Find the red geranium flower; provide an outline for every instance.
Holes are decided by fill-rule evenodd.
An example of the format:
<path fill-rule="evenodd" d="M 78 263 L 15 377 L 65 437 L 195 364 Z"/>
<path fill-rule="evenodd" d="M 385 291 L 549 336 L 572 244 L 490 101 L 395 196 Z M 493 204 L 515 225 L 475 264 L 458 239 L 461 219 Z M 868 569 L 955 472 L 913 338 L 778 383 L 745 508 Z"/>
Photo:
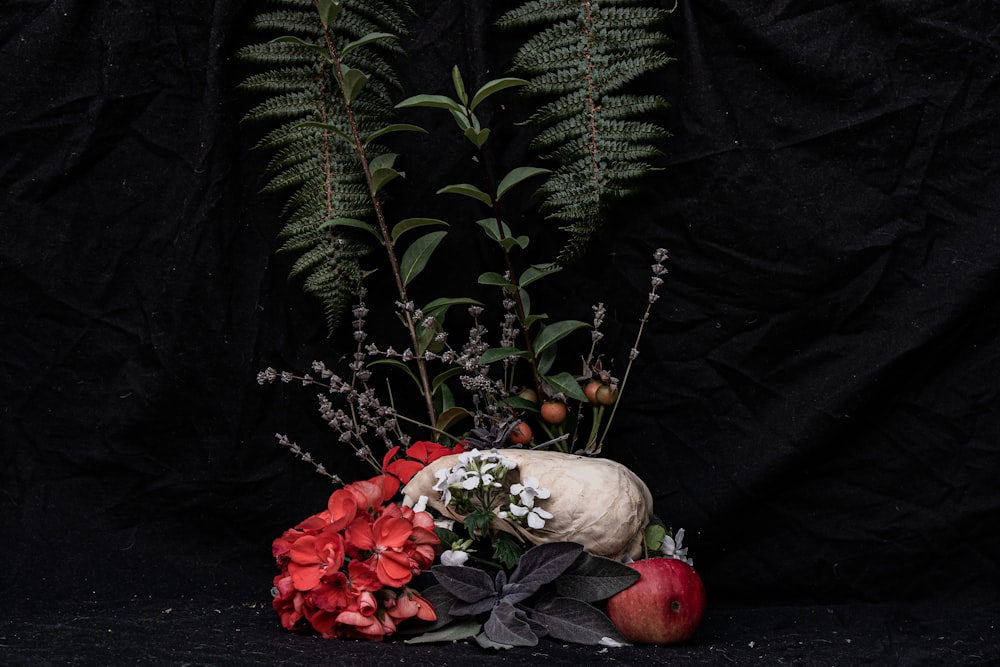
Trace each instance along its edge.
<path fill-rule="evenodd" d="M 401 486 L 409 482 L 414 475 L 430 463 L 446 455 L 464 452 L 465 448 L 460 442 L 451 448 L 429 441 L 418 441 L 409 446 L 403 453 L 404 457 L 393 460 L 402 449 L 399 445 L 389 450 L 383 459 L 382 469 L 386 477 L 386 485 L 393 487 L 390 498 L 396 494 Z"/>
<path fill-rule="evenodd" d="M 331 530 L 314 535 L 304 534 L 292 544 L 289 554 L 290 559 L 286 566 L 296 589 L 306 591 L 316 587 L 325 574 L 339 571 L 344 562 L 345 554 L 344 537 L 338 532 Z"/>
<path fill-rule="evenodd" d="M 360 551 L 371 552 L 371 556 L 365 561 L 375 572 L 380 582 L 386 586 L 401 586 L 409 582 L 412 577 L 414 564 L 404 550 L 413 531 L 413 525 L 405 519 L 389 516 L 383 516 L 370 523 L 364 518 L 359 517 L 347 529 L 347 540 L 349 544 Z"/>

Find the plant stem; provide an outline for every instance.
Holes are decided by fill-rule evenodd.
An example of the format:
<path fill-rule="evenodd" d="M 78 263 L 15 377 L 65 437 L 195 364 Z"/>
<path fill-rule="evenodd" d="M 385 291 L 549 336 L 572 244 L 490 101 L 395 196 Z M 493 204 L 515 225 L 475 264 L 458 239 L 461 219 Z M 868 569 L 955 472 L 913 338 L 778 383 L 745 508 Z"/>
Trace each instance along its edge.
<path fill-rule="evenodd" d="M 403 308 L 405 322 L 415 355 L 430 425 L 433 429 L 436 425 L 436 416 L 433 404 L 433 394 L 426 362 L 418 353 L 420 346 L 412 311 L 406 307 L 409 302 L 394 245 L 380 200 L 376 191 L 365 149 L 351 102 L 347 97 L 341 62 L 329 31 L 325 28 L 324 36 L 335 76 L 341 88 L 346 113 L 349 123 L 355 151 L 358 156 L 366 181 L 375 214 L 399 295 Z"/>

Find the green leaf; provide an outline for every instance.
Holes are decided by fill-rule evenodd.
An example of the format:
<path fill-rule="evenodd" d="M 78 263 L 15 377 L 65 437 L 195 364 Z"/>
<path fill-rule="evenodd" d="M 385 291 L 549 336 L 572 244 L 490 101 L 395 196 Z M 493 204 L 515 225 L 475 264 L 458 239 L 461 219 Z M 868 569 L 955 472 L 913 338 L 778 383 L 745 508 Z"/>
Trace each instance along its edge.
<path fill-rule="evenodd" d="M 512 187 L 530 178 L 544 174 L 551 173 L 551 170 L 542 168 L 530 167 L 519 167 L 513 169 L 505 175 L 498 186 L 496 198 L 498 200 Z"/>
<path fill-rule="evenodd" d="M 550 385 L 554 390 L 579 401 L 587 401 L 587 398 L 575 377 L 571 374 L 567 372 L 562 372 L 554 375 L 546 375 L 542 379 Z"/>
<path fill-rule="evenodd" d="M 377 239 L 380 244 L 383 242 L 381 235 L 372 225 L 364 221 L 351 218 L 332 218 L 321 223 L 317 228 L 320 230 L 330 227 L 344 227 L 360 229 L 370 233 Z"/>
<path fill-rule="evenodd" d="M 455 65 L 452 70 L 452 78 L 457 96 L 462 105 L 468 105 L 469 100 L 459 68 Z"/>
<path fill-rule="evenodd" d="M 655 524 L 650 524 L 645 530 L 645 534 L 646 548 L 651 552 L 656 552 L 660 550 L 667 535 L 665 528 L 661 525 Z"/>
<path fill-rule="evenodd" d="M 447 432 L 455 424 L 466 418 L 471 418 L 473 414 L 464 408 L 458 407 L 452 407 L 440 414 L 437 419 L 437 429 Z"/>
<path fill-rule="evenodd" d="M 428 108 L 438 108 L 451 110 L 464 116 L 465 108 L 460 104 L 451 98 L 443 95 L 421 94 L 407 98 L 397 104 L 395 108 L 415 108 L 419 107 Z"/>
<path fill-rule="evenodd" d="M 503 402 L 518 410 L 524 410 L 537 413 L 539 412 L 539 408 L 536 403 L 520 397 L 520 396 L 515 395 L 504 398 Z"/>
<path fill-rule="evenodd" d="M 548 629 L 550 637 L 555 640 L 587 645 L 602 645 L 607 643 L 609 639 L 619 646 L 628 644 L 611 621 L 603 612 L 581 600 L 564 597 L 556 597 L 536 605 L 529 615 L 531 619 L 543 625 Z"/>
<path fill-rule="evenodd" d="M 485 218 L 475 222 L 482 228 L 489 238 L 497 242 L 501 242 L 501 238 L 497 233 L 497 222 L 496 218 Z M 500 224 L 504 238 L 511 236 L 511 231 L 508 225 L 501 221 Z"/>
<path fill-rule="evenodd" d="M 389 152 L 377 155 L 369 161 L 369 169 L 373 171 L 386 168 L 391 168 L 399 154 Z"/>
<path fill-rule="evenodd" d="M 529 352 L 515 348 L 499 347 L 497 348 L 489 348 L 480 356 L 479 363 L 482 365 L 486 365 L 509 358 L 514 357 L 527 358 Z"/>
<path fill-rule="evenodd" d="M 295 127 L 312 127 L 324 130 L 332 133 L 340 137 L 350 144 L 354 143 L 353 138 L 336 126 L 331 124 L 314 121 L 303 121 L 303 122 L 296 124 Z"/>
<path fill-rule="evenodd" d="M 421 382 L 414 372 L 408 365 L 397 359 L 378 359 L 378 360 L 367 362 L 366 366 L 389 366 L 404 371 L 414 382 L 418 388 L 422 391 L 423 387 Z"/>
<path fill-rule="evenodd" d="M 343 79 L 343 91 L 345 99 L 349 102 L 354 100 L 369 80 L 368 76 L 359 70 L 342 65 L 341 68 Z"/>
<path fill-rule="evenodd" d="M 330 56 L 326 48 L 316 43 L 306 41 L 300 38 L 292 36 L 282 36 L 272 40 L 268 43 L 284 43 L 293 44 L 314 52 L 322 56 L 328 60 L 330 60 Z"/>
<path fill-rule="evenodd" d="M 417 644 L 443 642 L 452 642 L 465 640 L 476 636 L 482 629 L 482 624 L 474 621 L 463 621 L 450 624 L 439 630 L 432 631 L 404 640 L 404 644 Z"/>
<path fill-rule="evenodd" d="M 516 246 L 522 249 L 526 249 L 530 241 L 529 237 L 523 235 L 516 237 L 509 237 L 504 239 L 499 243 L 509 252 L 512 248 Z"/>
<path fill-rule="evenodd" d="M 380 192 L 385 185 L 399 177 L 404 176 L 405 174 L 392 168 L 383 168 L 371 172 L 372 180 L 372 187 L 374 192 L 376 193 Z"/>
<path fill-rule="evenodd" d="M 560 271 L 563 268 L 555 262 L 532 265 L 521 274 L 519 282 L 520 286 L 524 287 L 538 280 L 539 279 Z"/>
<path fill-rule="evenodd" d="M 457 194 L 466 196 L 482 202 L 488 206 L 492 206 L 493 202 L 492 198 L 486 193 L 475 186 L 467 183 L 455 184 L 446 186 L 437 191 L 437 194 Z"/>
<path fill-rule="evenodd" d="M 504 276 L 496 272 L 485 272 L 478 277 L 478 283 L 482 285 L 488 285 L 499 286 L 510 291 L 514 290 L 514 285 L 507 280 Z"/>
<path fill-rule="evenodd" d="M 391 237 L 394 244 L 404 233 L 417 228 L 428 226 L 448 226 L 448 224 L 442 220 L 430 218 L 406 218 L 394 225 L 391 231 Z"/>
<path fill-rule="evenodd" d="M 453 367 L 439 374 L 432 379 L 432 392 L 437 392 L 438 388 L 442 386 L 448 379 L 464 373 L 465 369 L 461 367 Z"/>
<path fill-rule="evenodd" d="M 484 128 L 478 131 L 474 128 L 470 127 L 464 130 L 464 136 L 475 145 L 477 149 L 481 149 L 488 139 L 490 132 L 490 128 Z"/>
<path fill-rule="evenodd" d="M 543 328 L 535 339 L 534 343 L 535 347 L 534 351 L 536 355 L 541 354 L 549 346 L 564 338 L 577 329 L 590 327 L 590 324 L 575 320 L 567 320 L 553 323 Z"/>
<path fill-rule="evenodd" d="M 595 602 L 607 599 L 632 585 L 640 576 L 638 571 L 618 561 L 584 552 L 578 558 L 574 565 L 555 581 L 555 587 L 558 594 L 565 597 L 577 599 L 586 602 Z"/>
<path fill-rule="evenodd" d="M 382 32 L 374 32 L 366 35 L 345 45 L 341 49 L 340 54 L 341 58 L 345 58 L 348 54 L 356 49 L 377 41 L 385 39 L 397 39 L 396 35 Z"/>
<path fill-rule="evenodd" d="M 474 305 L 483 306 L 483 303 L 475 299 L 458 297 L 454 298 L 445 297 L 432 300 L 421 309 L 425 315 L 434 317 L 436 319 L 440 319 L 443 314 L 452 306 L 459 305 Z"/>
<path fill-rule="evenodd" d="M 427 131 L 419 126 L 411 124 L 399 123 L 401 124 L 392 124 L 370 133 L 363 144 L 367 146 L 374 140 L 390 133 L 406 131 L 410 131 L 426 133 Z"/>
<path fill-rule="evenodd" d="M 441 241 L 448 233 L 440 231 L 429 233 L 419 238 L 407 249 L 402 258 L 400 264 L 401 275 L 404 286 L 409 284 L 425 267 L 431 255 Z"/>
<path fill-rule="evenodd" d="M 475 94 L 469 107 L 473 111 L 479 104 L 490 96 L 500 91 L 511 87 L 529 85 L 528 81 L 524 79 L 509 77 L 505 77 L 492 80 L 484 84 Z"/>
<path fill-rule="evenodd" d="M 320 19 L 324 29 L 327 29 L 332 21 L 339 15 L 343 8 L 342 2 L 338 0 L 318 0 L 317 7 Z"/>
<path fill-rule="evenodd" d="M 537 356 L 537 368 L 539 375 L 544 377 L 551 369 L 555 363 L 557 350 L 556 346 L 551 346 L 545 350 L 542 354 Z"/>

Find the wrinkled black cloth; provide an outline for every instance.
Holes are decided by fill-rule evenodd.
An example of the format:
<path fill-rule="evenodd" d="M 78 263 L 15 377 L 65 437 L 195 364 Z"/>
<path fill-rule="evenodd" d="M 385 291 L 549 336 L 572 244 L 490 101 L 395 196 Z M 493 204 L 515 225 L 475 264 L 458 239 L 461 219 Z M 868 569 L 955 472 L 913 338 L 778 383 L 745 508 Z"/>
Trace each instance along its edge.
<path fill-rule="evenodd" d="M 874 662 L 977 659 L 992 623 L 954 620 L 994 618 L 1000 556 L 1000 401 L 1000 5 L 986 0 L 958 4 L 934 0 L 739 2 L 681 2 L 669 21 L 676 63 L 649 78 L 673 106 L 661 121 L 672 133 L 655 177 L 617 210 L 612 228 L 582 261 L 539 290 L 554 316 L 588 319 L 593 302 L 611 304 L 605 340 L 621 368 L 645 306 L 652 249 L 669 249 L 669 276 L 647 326 L 606 455 L 630 466 L 649 484 L 666 525 L 682 528 L 713 605 L 736 605 L 746 615 L 710 617 L 710 641 L 684 650 L 691 662 L 759 659 L 757 633 L 739 633 L 755 607 L 784 609 L 763 627 L 790 649 L 836 656 L 825 607 L 838 608 L 871 647 L 889 635 L 908 647 Z M 351 347 L 327 336 L 319 309 L 287 277 L 292 258 L 274 255 L 282 199 L 261 192 L 266 155 L 251 151 L 260 129 L 238 122 L 254 100 L 235 89 L 249 70 L 233 53 L 254 38 L 248 25 L 260 2 L 12 0 L 0 9 L 0 591 L 15 611 L 2 640 L 20 661 L 55 659 L 60 632 L 78 656 L 110 634 L 179 633 L 207 652 L 161 654 L 164 661 L 223 661 L 219 648 L 253 637 L 258 662 L 273 664 L 302 649 L 266 611 L 273 570 L 269 541 L 324 505 L 331 486 L 275 443 L 274 432 L 287 433 L 345 475 L 365 472 L 332 443 L 309 392 L 256 386 L 255 374 L 268 364 L 304 372 L 315 357 L 335 364 Z M 448 92 L 452 64 L 477 83 L 503 75 L 517 41 L 492 26 L 506 3 L 413 1 L 404 92 Z M 489 249 L 475 241 L 464 203 L 407 194 L 394 201 L 454 222 L 427 282 L 482 267 Z M 418 150 L 400 157 L 410 180 L 436 186 L 467 179 L 475 164 L 459 142 L 443 150 L 417 139 Z M 496 158 L 512 167 L 529 159 L 523 138 L 497 133 Z M 512 94 L 483 115 L 498 125 L 523 118 L 529 106 Z M 546 653 L 589 657 L 592 650 L 547 646 Z M 447 126 L 447 116 L 419 115 L 430 130 Z"/>

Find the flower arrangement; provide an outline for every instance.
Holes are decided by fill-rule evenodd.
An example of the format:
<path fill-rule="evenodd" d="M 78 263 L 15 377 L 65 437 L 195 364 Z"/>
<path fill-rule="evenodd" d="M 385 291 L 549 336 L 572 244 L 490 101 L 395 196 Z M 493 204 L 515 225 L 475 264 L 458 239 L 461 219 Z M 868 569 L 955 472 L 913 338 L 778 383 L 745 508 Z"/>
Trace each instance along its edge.
<path fill-rule="evenodd" d="M 397 632 L 418 633 L 417 642 L 471 638 L 491 649 L 535 645 L 541 637 L 601 645 L 626 644 L 625 631 L 603 612 L 604 602 L 632 588 L 641 575 L 625 563 L 658 552 L 686 561 L 680 538 L 658 524 L 649 490 L 636 473 L 601 455 L 666 271 L 667 251 L 652 250 L 650 293 L 620 379 L 599 350 L 606 307 L 595 303 L 589 321 L 551 319 L 531 298 L 535 284 L 553 277 L 584 248 L 610 209 L 647 172 L 663 129 L 634 117 L 663 107 L 659 97 L 619 93 L 625 83 L 668 62 L 658 24 L 666 13 L 636 0 L 566 2 L 535 0 L 504 14 L 499 24 L 513 28 L 542 25 L 515 57 L 514 68 L 532 79 L 508 75 L 469 89 L 457 67 L 450 73 L 454 95 L 418 94 L 394 103 L 391 60 L 403 25 L 389 4 L 375 0 L 280 0 L 283 8 L 257 17 L 259 28 L 291 32 L 242 50 L 242 56 L 269 69 L 246 80 L 245 88 L 270 94 L 247 115 L 251 119 L 285 119 L 261 141 L 276 154 L 268 167 L 273 189 L 293 189 L 286 208 L 285 250 L 301 253 L 292 270 L 322 302 L 332 331 L 349 311 L 354 349 L 344 369 L 315 360 L 309 374 L 268 368 L 257 375 L 259 384 L 293 383 L 318 389 L 319 413 L 336 437 L 376 473 L 368 480 L 348 482 L 281 433 L 278 441 L 338 485 L 326 507 L 274 540 L 274 606 L 285 629 L 310 629 L 326 637 L 384 638 Z M 499 269 L 472 276 L 477 294 L 418 299 L 420 278 L 447 234 L 448 222 L 432 217 L 393 217 L 386 189 L 405 176 L 382 140 L 423 129 L 394 116 L 425 109 L 447 112 L 484 169 L 480 184 L 454 183 L 435 188 L 439 195 L 464 197 L 483 207 L 485 217 L 470 223 L 495 250 Z M 498 96 L 517 92 L 548 99 L 530 120 L 541 128 L 531 145 L 550 166 L 508 166 L 497 180 L 489 150 L 491 131 L 479 115 Z M 532 236 L 508 224 L 516 190 L 533 181 L 542 200 L 537 210 L 560 223 L 568 238 L 555 260 L 525 260 Z M 389 345 L 370 336 L 366 262 L 375 248 L 392 276 L 389 303 L 403 328 Z M 558 350 L 589 329 L 581 360 L 567 366 Z M 496 339 L 487 325 L 491 303 L 500 312 Z M 468 333 L 462 341 L 453 336 L 457 319 Z"/>

